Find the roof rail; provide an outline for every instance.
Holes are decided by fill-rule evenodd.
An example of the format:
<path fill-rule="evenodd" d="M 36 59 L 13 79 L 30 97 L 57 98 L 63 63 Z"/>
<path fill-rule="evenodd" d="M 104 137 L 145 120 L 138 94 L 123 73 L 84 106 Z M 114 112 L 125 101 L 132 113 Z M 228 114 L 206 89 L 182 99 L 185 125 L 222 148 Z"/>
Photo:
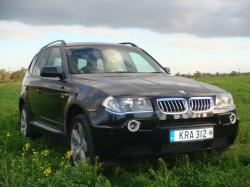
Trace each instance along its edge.
<path fill-rule="evenodd" d="M 60 42 L 64 45 L 66 45 L 66 42 L 63 40 L 57 40 L 52 42 L 51 42 L 46 45 L 40 49 L 42 49 L 45 48 L 51 45 L 52 44 Z"/>
<path fill-rule="evenodd" d="M 130 42 L 121 42 L 123 43 L 119 43 L 117 44 L 126 45 L 130 45 L 134 47 L 139 47 L 135 44 Z"/>

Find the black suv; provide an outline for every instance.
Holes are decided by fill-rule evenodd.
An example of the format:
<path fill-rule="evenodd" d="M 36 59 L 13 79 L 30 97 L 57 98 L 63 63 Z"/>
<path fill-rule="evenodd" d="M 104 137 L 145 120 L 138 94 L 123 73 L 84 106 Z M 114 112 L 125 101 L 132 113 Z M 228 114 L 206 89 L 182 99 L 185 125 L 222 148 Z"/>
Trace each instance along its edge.
<path fill-rule="evenodd" d="M 45 46 L 34 56 L 23 81 L 22 90 L 19 104 L 21 120 L 21 133 L 25 136 L 34 136 L 36 131 L 41 130 L 63 135 L 67 141 L 69 147 L 72 151 L 73 162 L 86 161 L 87 156 L 91 160 L 97 155 L 121 156 L 158 155 L 171 153 L 188 152 L 209 149 L 229 147 L 235 140 L 239 123 L 231 94 L 214 86 L 181 77 L 171 76 L 168 68 L 163 68 L 155 59 L 142 49 L 131 43 L 108 44 L 102 43 L 66 43 L 61 39 Z"/>

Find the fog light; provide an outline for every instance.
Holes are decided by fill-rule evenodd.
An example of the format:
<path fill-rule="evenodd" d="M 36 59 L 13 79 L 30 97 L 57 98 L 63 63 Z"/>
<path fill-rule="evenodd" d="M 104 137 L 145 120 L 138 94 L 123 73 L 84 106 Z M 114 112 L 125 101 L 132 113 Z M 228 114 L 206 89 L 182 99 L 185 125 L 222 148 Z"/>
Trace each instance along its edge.
<path fill-rule="evenodd" d="M 135 132 L 139 130 L 140 126 L 140 122 L 135 120 L 132 120 L 128 122 L 127 127 L 130 132 Z"/>
<path fill-rule="evenodd" d="M 235 124 L 237 120 L 237 118 L 235 114 L 233 113 L 229 116 L 230 122 L 231 124 Z"/>

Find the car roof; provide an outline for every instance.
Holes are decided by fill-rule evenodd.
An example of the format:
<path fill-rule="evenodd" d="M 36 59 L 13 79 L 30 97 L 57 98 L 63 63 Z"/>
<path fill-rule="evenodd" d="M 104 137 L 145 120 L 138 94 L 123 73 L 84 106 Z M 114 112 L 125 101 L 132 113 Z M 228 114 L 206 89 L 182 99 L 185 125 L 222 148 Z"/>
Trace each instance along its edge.
<path fill-rule="evenodd" d="M 55 47 L 63 46 L 66 47 L 73 47 L 90 46 L 112 46 L 130 48 L 136 49 L 140 49 L 136 44 L 129 42 L 115 43 L 111 43 L 95 42 L 71 42 L 67 43 L 63 40 L 57 40 L 48 44 L 41 48 L 39 52 L 40 52 L 48 48 Z"/>
<path fill-rule="evenodd" d="M 70 42 L 72 43 L 67 43 L 66 46 L 85 46 L 92 45 L 90 46 L 96 45 L 101 46 L 99 45 L 104 46 L 108 45 L 111 46 L 109 45 L 116 46 L 118 45 L 121 46 L 121 44 L 108 43 L 94 42 Z"/>
<path fill-rule="evenodd" d="M 67 47 L 71 47 L 84 46 L 117 46 L 132 47 L 136 47 L 134 46 L 128 45 L 116 43 L 111 43 L 95 42 L 71 42 L 63 44 L 66 48 Z M 48 46 L 45 47 L 48 47 L 61 46 L 62 44 L 60 43 L 54 43 L 56 44 L 52 44 Z"/>

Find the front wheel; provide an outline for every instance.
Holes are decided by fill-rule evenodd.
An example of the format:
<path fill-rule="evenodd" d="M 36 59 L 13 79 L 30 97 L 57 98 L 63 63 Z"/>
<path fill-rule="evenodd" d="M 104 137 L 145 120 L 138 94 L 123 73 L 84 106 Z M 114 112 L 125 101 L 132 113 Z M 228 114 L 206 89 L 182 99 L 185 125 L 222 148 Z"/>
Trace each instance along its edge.
<path fill-rule="evenodd" d="M 73 120 L 71 124 L 71 128 L 69 134 L 69 145 L 72 152 L 72 159 L 73 165 L 77 165 L 80 163 L 85 163 L 87 162 L 93 165 L 95 157 L 92 136 L 88 123 L 84 115 L 80 114 L 73 118 Z"/>
<path fill-rule="evenodd" d="M 23 105 L 20 111 L 20 131 L 23 137 L 35 137 L 35 134 L 31 129 L 29 122 L 29 116 L 28 112 L 26 108 L 26 105 Z"/>

